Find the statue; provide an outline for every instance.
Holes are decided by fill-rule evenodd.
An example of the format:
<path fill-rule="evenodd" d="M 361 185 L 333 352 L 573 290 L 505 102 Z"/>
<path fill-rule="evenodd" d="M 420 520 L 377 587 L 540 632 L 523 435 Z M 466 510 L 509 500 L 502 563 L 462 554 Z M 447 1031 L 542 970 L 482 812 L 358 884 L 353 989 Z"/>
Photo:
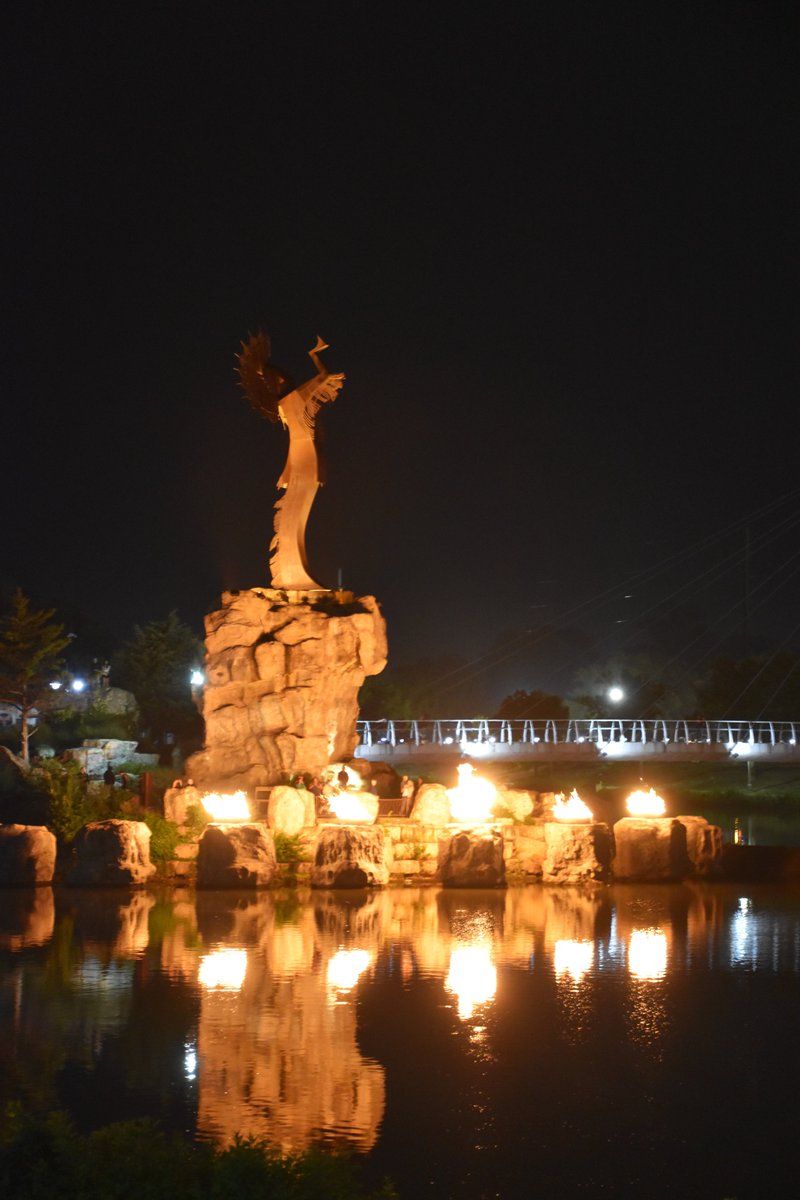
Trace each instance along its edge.
<path fill-rule="evenodd" d="M 309 574 L 305 545 L 305 528 L 316 492 L 323 480 L 314 420 L 321 404 L 334 401 L 346 376 L 327 372 L 318 355 L 328 347 L 319 337 L 309 355 L 317 371 L 315 376 L 296 389 L 288 376 L 270 364 L 271 346 L 269 337 L 261 332 L 249 338 L 237 356 L 240 383 L 251 405 L 263 416 L 274 423 L 280 421 L 289 433 L 287 461 L 276 485 L 286 491 L 275 503 L 274 534 L 270 547 L 270 568 L 273 587 L 292 590 L 325 590 Z"/>

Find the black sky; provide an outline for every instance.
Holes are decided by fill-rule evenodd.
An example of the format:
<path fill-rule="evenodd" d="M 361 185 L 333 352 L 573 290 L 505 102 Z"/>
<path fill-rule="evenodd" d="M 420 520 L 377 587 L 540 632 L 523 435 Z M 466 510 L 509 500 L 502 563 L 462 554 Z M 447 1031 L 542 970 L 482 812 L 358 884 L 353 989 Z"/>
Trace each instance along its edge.
<path fill-rule="evenodd" d="M 721 633 L 740 623 L 745 539 L 749 527 L 750 622 L 775 644 L 796 635 L 800 612 L 798 433 L 798 20 L 795 6 L 766 3 L 610 4 L 559 2 L 499 5 L 308 3 L 217 6 L 17 5 L 3 18 L 4 256 L 2 580 L 56 604 L 79 604 L 116 632 L 176 610 L 198 630 L 224 588 L 265 585 L 275 487 L 285 449 L 282 433 L 255 416 L 238 390 L 232 366 L 240 340 L 260 326 L 272 333 L 274 360 L 301 379 L 311 372 L 306 353 L 319 332 L 331 344 L 325 362 L 348 379 L 324 419 L 330 471 L 309 526 L 311 568 L 323 582 L 377 595 L 385 608 L 394 660 L 444 650 L 475 660 L 503 633 L 553 623 L 586 630 L 596 655 L 624 647 L 627 629 L 664 618 L 670 603 L 694 608 Z M 541 641 L 540 677 L 510 680 L 517 685 L 565 685 L 569 648 L 556 637 Z"/>

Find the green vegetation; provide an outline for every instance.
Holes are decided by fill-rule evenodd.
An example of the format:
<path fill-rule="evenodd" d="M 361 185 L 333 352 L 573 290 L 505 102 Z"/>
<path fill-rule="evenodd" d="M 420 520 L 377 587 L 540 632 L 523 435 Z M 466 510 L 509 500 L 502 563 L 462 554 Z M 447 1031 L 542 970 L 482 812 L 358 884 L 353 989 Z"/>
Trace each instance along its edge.
<path fill-rule="evenodd" d="M 165 1133 L 149 1119 L 115 1123 L 87 1135 L 78 1134 L 63 1113 L 56 1112 L 39 1121 L 29 1118 L 16 1106 L 9 1106 L 0 1125 L 0 1194 L 7 1200 L 262 1200 L 391 1200 L 398 1195 L 389 1182 L 372 1191 L 359 1177 L 357 1165 L 350 1157 L 313 1151 L 298 1155 L 282 1155 L 260 1138 L 237 1136 L 232 1145 L 222 1151 L 207 1145 L 194 1146 L 178 1135 Z"/>
<path fill-rule="evenodd" d="M 18 587 L 12 599 L 10 612 L 0 615 L 0 701 L 16 709 L 20 716 L 19 736 L 21 757 L 24 762 L 30 762 L 29 741 L 36 729 L 31 729 L 31 719 L 35 712 L 46 708 L 52 696 L 48 685 L 56 676 L 61 665 L 60 653 L 69 645 L 69 639 L 64 632 L 64 626 L 53 621 L 55 609 L 32 610 L 28 599 Z"/>
<path fill-rule="evenodd" d="M 308 859 L 300 834 L 288 835 L 277 831 L 274 835 L 274 840 L 277 862 L 282 863 L 295 863 L 307 861 Z"/>

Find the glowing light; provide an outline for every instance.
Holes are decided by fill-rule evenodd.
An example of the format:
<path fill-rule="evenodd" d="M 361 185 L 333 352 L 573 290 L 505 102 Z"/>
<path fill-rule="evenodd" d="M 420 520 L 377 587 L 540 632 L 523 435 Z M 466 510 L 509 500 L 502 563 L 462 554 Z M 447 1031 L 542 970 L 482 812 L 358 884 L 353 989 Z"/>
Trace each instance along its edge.
<path fill-rule="evenodd" d="M 591 970 L 594 945 L 593 941 L 560 940 L 555 942 L 554 949 L 554 969 L 556 977 L 568 976 L 578 983 Z"/>
<path fill-rule="evenodd" d="M 341 791 L 334 794 L 325 793 L 328 805 L 334 816 L 340 821 L 374 823 L 377 814 L 369 808 L 359 794 L 349 791 Z"/>
<path fill-rule="evenodd" d="M 369 951 L 356 949 L 350 950 L 339 949 L 330 959 L 327 966 L 327 982 L 329 987 L 339 992 L 347 992 L 352 990 L 356 985 L 361 975 L 368 967 L 370 963 Z"/>
<path fill-rule="evenodd" d="M 202 796 L 202 804 L 213 820 L 224 823 L 250 821 L 251 816 L 246 794 L 242 791 L 229 794 L 210 793 Z"/>
<path fill-rule="evenodd" d="M 565 802 L 563 793 L 556 794 L 552 814 L 555 819 L 564 822 L 593 820 L 593 813 L 581 799 L 574 788 L 570 795 L 569 800 Z"/>
<path fill-rule="evenodd" d="M 489 1001 L 495 996 L 497 985 L 497 972 L 492 960 L 489 946 L 482 945 L 455 946 L 451 952 L 449 972 L 444 986 L 457 997 L 458 1013 L 462 1019 L 470 1019 L 476 1007 Z"/>
<path fill-rule="evenodd" d="M 608 699 L 613 703 L 620 703 L 625 698 L 625 694 L 622 688 L 617 685 L 608 688 Z"/>
<path fill-rule="evenodd" d="M 205 679 L 203 672 L 198 669 L 193 669 L 190 674 L 190 687 L 200 687 L 204 685 Z"/>
<path fill-rule="evenodd" d="M 664 815 L 666 810 L 665 802 L 651 787 L 648 791 L 636 790 L 629 795 L 626 802 L 628 811 L 631 816 L 646 817 L 659 817 Z"/>
<path fill-rule="evenodd" d="M 59 680 L 54 680 L 49 683 L 50 688 L 55 691 L 59 690 L 62 686 L 62 682 Z"/>
<path fill-rule="evenodd" d="M 76 693 L 80 693 L 86 688 L 86 683 L 83 679 L 77 678 L 72 681 L 71 690 Z"/>
<path fill-rule="evenodd" d="M 492 810 L 497 798 L 496 788 L 491 782 L 475 775 L 473 764 L 465 763 L 457 766 L 459 781 L 456 787 L 447 790 L 452 819 L 459 823 L 490 822 L 492 818 Z"/>
<path fill-rule="evenodd" d="M 243 949 L 221 949 L 201 958 L 198 974 L 198 979 L 201 986 L 208 990 L 240 991 L 245 977 L 247 965 L 247 952 Z"/>
<path fill-rule="evenodd" d="M 667 970 L 667 938 L 664 931 L 654 928 L 636 929 L 631 933 L 628 950 L 628 964 L 631 974 L 640 979 L 647 980 L 656 980 L 664 977 Z"/>

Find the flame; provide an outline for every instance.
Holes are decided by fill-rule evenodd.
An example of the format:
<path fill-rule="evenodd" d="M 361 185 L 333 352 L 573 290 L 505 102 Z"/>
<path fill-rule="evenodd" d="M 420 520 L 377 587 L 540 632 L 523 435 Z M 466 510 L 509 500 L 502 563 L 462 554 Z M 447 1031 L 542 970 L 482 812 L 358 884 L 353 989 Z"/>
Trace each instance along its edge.
<path fill-rule="evenodd" d="M 374 823 L 374 815 L 364 804 L 357 793 L 348 790 L 332 794 L 325 794 L 330 809 L 336 818 L 345 821 Z"/>
<path fill-rule="evenodd" d="M 593 813 L 581 799 L 578 794 L 576 789 L 572 789 L 569 800 L 565 802 L 563 793 L 557 794 L 552 810 L 552 814 L 555 819 L 563 822 L 576 821 L 585 821 L 593 819 Z"/>
<path fill-rule="evenodd" d="M 444 986 L 457 996 L 458 1016 L 465 1020 L 471 1017 L 476 1007 L 494 998 L 497 987 L 497 972 L 491 958 L 491 948 L 487 945 L 474 944 L 453 947 L 451 952 L 449 972 Z"/>
<path fill-rule="evenodd" d="M 474 775 L 475 768 L 472 764 L 464 763 L 458 766 L 459 781 L 456 787 L 447 790 L 452 819 L 460 823 L 481 822 L 489 822 L 491 818 L 491 811 L 496 801 L 497 794 L 495 786 L 489 781 Z"/>
<path fill-rule="evenodd" d="M 655 817 L 664 816 L 666 809 L 665 801 L 650 788 L 648 792 L 637 790 L 630 794 L 626 802 L 628 812 L 632 816 L 646 817 L 650 816 Z"/>
<path fill-rule="evenodd" d="M 251 821 L 251 815 L 246 795 L 242 790 L 229 794 L 210 793 L 202 796 L 202 804 L 214 821 L 223 822 L 230 822 Z"/>
<path fill-rule="evenodd" d="M 201 958 L 198 974 L 198 979 L 201 986 L 209 990 L 237 991 L 241 989 L 247 969 L 247 953 L 245 949 L 230 949 L 217 950 Z"/>

